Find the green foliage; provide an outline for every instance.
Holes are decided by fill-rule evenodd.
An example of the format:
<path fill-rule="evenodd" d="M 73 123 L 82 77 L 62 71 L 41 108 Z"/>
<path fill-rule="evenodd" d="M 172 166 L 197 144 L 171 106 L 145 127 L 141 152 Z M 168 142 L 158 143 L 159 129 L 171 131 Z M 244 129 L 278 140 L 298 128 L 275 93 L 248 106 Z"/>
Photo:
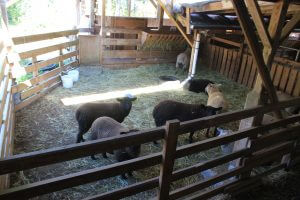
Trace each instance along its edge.
<path fill-rule="evenodd" d="M 25 12 L 25 8 L 24 5 L 23 0 L 21 0 L 17 2 L 9 7 L 8 7 L 7 11 L 8 15 L 9 24 L 14 25 L 16 25 L 20 23 L 21 21 L 21 17 L 24 16 Z"/>

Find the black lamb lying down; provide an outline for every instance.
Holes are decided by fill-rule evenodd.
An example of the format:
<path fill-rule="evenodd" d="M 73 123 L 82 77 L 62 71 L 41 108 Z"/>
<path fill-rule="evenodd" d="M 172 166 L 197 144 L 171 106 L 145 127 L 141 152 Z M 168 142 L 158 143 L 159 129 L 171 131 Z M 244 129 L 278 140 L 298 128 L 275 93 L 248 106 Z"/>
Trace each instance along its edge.
<path fill-rule="evenodd" d="M 214 82 L 206 79 L 192 79 L 187 82 L 187 83 L 184 87 L 188 90 L 192 92 L 198 93 L 203 92 L 201 93 L 206 93 L 205 89 L 209 83 L 214 84 Z"/>
<path fill-rule="evenodd" d="M 77 137 L 77 143 L 84 141 L 83 136 L 90 128 L 93 122 L 99 117 L 105 116 L 110 117 L 114 119 L 118 122 L 123 122 L 130 112 L 132 105 L 132 101 L 134 101 L 138 98 L 134 97 L 125 97 L 121 98 L 117 98 L 118 102 L 110 103 L 96 102 L 86 103 L 82 105 L 77 109 L 76 114 L 76 119 L 78 123 L 79 129 Z"/>
<path fill-rule="evenodd" d="M 91 129 L 91 133 L 90 140 L 94 140 L 106 138 L 120 135 L 138 131 L 139 130 L 135 129 L 130 130 L 115 120 L 109 117 L 98 117 L 93 123 Z M 115 150 L 112 152 L 107 152 L 113 154 L 114 154 L 115 158 L 117 162 L 120 162 L 136 158 L 138 157 L 140 153 L 141 145 L 134 145 L 120 149 Z M 106 152 L 105 152 L 103 153 L 102 154 L 103 158 L 107 158 Z M 91 155 L 91 159 L 96 160 L 95 155 Z M 125 174 L 122 174 L 122 178 L 125 179 L 127 178 Z M 128 172 L 128 176 L 132 176 L 132 172 Z"/>
<path fill-rule="evenodd" d="M 174 101 L 170 100 L 164 100 L 166 101 L 162 101 L 157 105 L 156 105 L 153 111 L 153 117 L 155 121 L 155 123 L 157 127 L 165 125 L 166 121 L 174 119 L 177 119 L 182 122 L 182 121 L 186 121 L 204 117 L 214 115 L 218 112 L 217 111 L 221 110 L 223 108 L 215 108 L 210 106 L 206 106 L 202 104 L 188 104 Z M 191 132 L 189 138 L 189 142 L 192 143 L 193 141 L 193 136 L 194 132 Z M 154 143 L 157 144 L 156 140 Z"/>

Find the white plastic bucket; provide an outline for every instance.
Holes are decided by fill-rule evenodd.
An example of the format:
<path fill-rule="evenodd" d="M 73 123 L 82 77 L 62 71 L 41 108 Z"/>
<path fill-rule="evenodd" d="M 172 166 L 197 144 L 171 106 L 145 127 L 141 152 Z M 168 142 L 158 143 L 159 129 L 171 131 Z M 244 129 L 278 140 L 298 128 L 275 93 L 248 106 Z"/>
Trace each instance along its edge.
<path fill-rule="evenodd" d="M 79 77 L 79 71 L 77 70 L 71 70 L 73 71 L 69 71 L 68 74 L 70 76 L 71 76 L 74 82 L 78 81 Z"/>
<path fill-rule="evenodd" d="M 68 75 L 63 75 L 65 76 L 61 76 L 62 82 L 64 88 L 72 88 L 73 86 L 73 78 L 72 77 Z"/>

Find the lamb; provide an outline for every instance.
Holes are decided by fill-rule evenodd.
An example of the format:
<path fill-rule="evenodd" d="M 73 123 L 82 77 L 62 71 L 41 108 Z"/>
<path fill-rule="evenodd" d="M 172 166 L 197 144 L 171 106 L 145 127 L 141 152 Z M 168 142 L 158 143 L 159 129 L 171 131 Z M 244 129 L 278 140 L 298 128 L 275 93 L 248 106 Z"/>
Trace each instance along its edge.
<path fill-rule="evenodd" d="M 209 83 L 205 89 L 208 95 L 207 106 L 210 106 L 216 108 L 222 107 L 224 109 L 222 110 L 227 110 L 228 106 L 228 104 L 223 94 L 220 90 L 219 87 L 222 85 L 220 84 L 213 84 Z"/>
<path fill-rule="evenodd" d="M 184 70 L 188 69 L 190 60 L 190 50 L 191 52 L 190 48 L 187 48 L 184 52 L 179 54 L 177 57 L 176 65 L 176 69 L 180 68 Z"/>
<path fill-rule="evenodd" d="M 198 93 L 203 92 L 201 93 L 206 93 L 205 89 L 208 85 L 209 83 L 213 84 L 215 83 L 211 81 L 206 79 L 193 79 L 189 80 L 185 85 L 184 88 L 192 92 Z"/>
<path fill-rule="evenodd" d="M 138 131 L 139 130 L 135 129 L 130 130 L 115 120 L 109 117 L 98 117 L 93 123 L 91 127 L 91 131 L 90 140 L 94 140 L 106 138 L 120 135 Z M 138 157 L 140 153 L 141 146 L 140 144 L 138 145 L 134 145 L 120 149 L 115 150 L 112 152 L 108 152 L 115 155 L 114 156 L 117 162 L 120 162 L 136 158 Z M 102 154 L 103 158 L 108 158 L 105 151 Z M 94 161 L 96 159 L 95 155 L 91 155 L 91 157 Z M 122 178 L 125 179 L 127 178 L 125 174 L 122 174 Z M 128 176 L 132 176 L 132 172 L 128 172 Z"/>
<path fill-rule="evenodd" d="M 130 112 L 132 105 L 132 101 L 136 101 L 136 97 L 128 97 L 118 98 L 117 99 L 118 102 L 112 103 L 100 103 L 98 102 L 86 103 L 82 105 L 77 109 L 76 114 L 76 119 L 78 123 L 79 129 L 77 137 L 77 143 L 84 141 L 83 136 L 90 128 L 93 122 L 99 117 L 106 116 L 110 117 L 114 119 L 118 122 L 120 123 L 124 121 L 125 117 L 127 117 Z"/>
<path fill-rule="evenodd" d="M 153 117 L 155 121 L 156 127 L 165 125 L 166 121 L 174 119 L 178 119 L 180 121 L 186 121 L 204 117 L 208 116 L 215 115 L 217 111 L 221 110 L 223 108 L 215 108 L 210 106 L 206 106 L 202 104 L 188 104 L 174 101 L 170 100 L 164 100 L 166 101 L 162 101 L 157 105 L 156 105 L 153 111 Z M 189 138 L 189 142 L 192 143 L 193 141 L 193 136 L 194 132 L 191 132 Z M 157 144 L 156 140 L 154 143 Z"/>
<path fill-rule="evenodd" d="M 223 108 L 223 110 L 227 110 L 228 106 L 228 104 L 223 94 L 220 90 L 219 87 L 222 85 L 220 84 L 210 84 L 212 83 L 208 84 L 206 88 L 205 89 L 208 95 L 207 106 L 210 106 L 216 108 Z M 207 129 L 206 134 L 207 138 L 209 135 L 210 129 Z M 216 132 L 217 130 L 215 127 L 214 129 L 214 136 L 216 136 Z"/>

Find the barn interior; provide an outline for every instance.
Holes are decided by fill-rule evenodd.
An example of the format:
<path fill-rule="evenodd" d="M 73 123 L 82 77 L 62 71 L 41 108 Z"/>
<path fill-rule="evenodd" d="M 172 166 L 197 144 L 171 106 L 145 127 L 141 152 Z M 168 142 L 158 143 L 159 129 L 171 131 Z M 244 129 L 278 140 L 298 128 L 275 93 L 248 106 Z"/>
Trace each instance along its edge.
<path fill-rule="evenodd" d="M 300 172 L 299 123 L 300 88 L 299 57 L 300 3 L 292 0 L 253 1 L 214 0 L 210 1 L 148 0 L 145 5 L 151 6 L 158 12 L 155 18 L 131 17 L 132 0 L 127 0 L 127 17 L 107 15 L 110 2 L 105 0 L 75 0 L 78 26 L 73 29 L 29 35 L 14 36 L 7 26 L 8 21 L 6 10 L 14 1 L 1 1 L 1 36 L 0 47 L 1 53 L 0 118 L 1 122 L 0 141 L 1 158 L 0 163 L 0 199 L 152 199 L 209 199 L 295 199 L 300 198 L 298 189 Z M 75 113 L 78 106 L 91 102 L 114 102 L 128 93 L 137 97 L 128 116 L 122 124 L 131 129 L 137 128 L 139 132 L 103 139 L 76 143 L 78 128 Z M 156 127 L 152 114 L 153 109 L 160 101 L 169 100 L 192 104 L 207 104 L 208 94 L 189 91 L 185 86 L 194 79 L 207 79 L 218 84 L 228 103 L 228 109 L 219 114 L 182 122 L 172 120 L 161 127 Z M 101 153 L 125 147 L 133 144 L 142 144 L 141 155 L 137 158 L 117 163 L 111 154 L 108 159 L 101 158 Z M 177 56 L 188 48 L 192 49 L 186 70 L 175 68 Z M 79 72 L 79 80 L 72 83 L 72 88 L 65 88 L 64 76 L 74 70 Z M 206 129 L 214 126 L 227 135 L 205 135 Z M 124 180 L 119 175 L 130 170 L 134 171 L 134 176 Z M 88 18 L 88 27 L 80 27 L 81 18 Z M 193 143 L 189 143 L 189 133 L 196 130 Z M 176 79 L 172 81 L 161 80 L 163 76 Z M 296 107 L 296 113 L 287 112 L 290 107 Z M 98 160 L 92 160 L 89 156 L 96 153 Z M 160 140 L 158 145 L 153 144 L 153 140 Z M 90 132 L 83 136 L 88 140 Z"/>

